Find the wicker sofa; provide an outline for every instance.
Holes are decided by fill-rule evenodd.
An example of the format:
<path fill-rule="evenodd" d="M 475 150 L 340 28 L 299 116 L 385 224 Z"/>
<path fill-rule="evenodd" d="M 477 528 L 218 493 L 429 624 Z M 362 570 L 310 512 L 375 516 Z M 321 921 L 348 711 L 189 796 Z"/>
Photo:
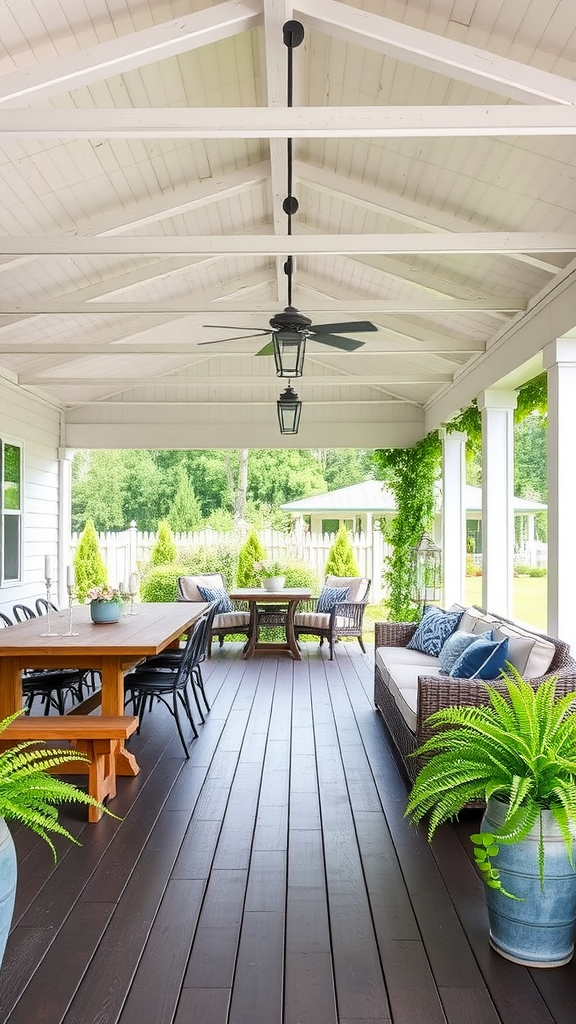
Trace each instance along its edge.
<path fill-rule="evenodd" d="M 376 622 L 375 627 L 375 667 L 374 702 L 383 717 L 409 780 L 413 781 L 422 763 L 422 758 L 410 756 L 433 732 L 426 720 L 435 710 L 457 704 L 479 705 L 487 703 L 486 688 L 478 679 L 458 678 L 441 674 L 438 659 L 406 648 L 416 630 L 418 623 Z M 558 639 L 519 626 L 510 620 L 489 614 L 475 607 L 463 609 L 463 628 L 479 633 L 488 628 L 496 628 L 525 646 L 533 637 L 540 657 L 534 664 L 544 665 L 546 650 L 550 655 L 550 662 L 541 675 L 532 676 L 526 670 L 522 675 L 535 686 L 546 678 L 556 677 L 556 694 L 561 695 L 576 689 L 576 661 L 570 656 L 568 644 Z M 490 683 L 504 691 L 504 683 L 499 679 Z"/>

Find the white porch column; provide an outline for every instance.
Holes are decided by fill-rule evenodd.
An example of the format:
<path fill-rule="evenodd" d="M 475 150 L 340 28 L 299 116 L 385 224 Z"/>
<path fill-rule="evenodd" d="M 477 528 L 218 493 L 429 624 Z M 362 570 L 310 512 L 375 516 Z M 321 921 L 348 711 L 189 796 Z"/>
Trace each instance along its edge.
<path fill-rule="evenodd" d="M 466 540 L 465 478 L 465 446 L 467 435 L 462 432 L 449 432 L 441 427 L 439 434 L 442 441 L 442 535 L 443 569 L 443 606 L 447 608 L 454 602 L 464 603 L 465 592 Z"/>
<path fill-rule="evenodd" d="M 576 649 L 575 582 L 576 578 L 576 549 L 574 543 L 574 519 L 576 504 L 576 477 L 574 473 L 574 440 L 576 436 L 576 339 L 558 339 L 545 347 L 543 355 L 548 378 L 548 633 L 571 643 L 573 653 Z"/>
<path fill-rule="evenodd" d="M 61 447 L 58 450 L 58 487 L 59 491 L 58 512 L 58 576 L 56 601 L 60 608 L 67 607 L 69 602 L 66 584 L 66 568 L 70 563 L 71 519 L 71 464 L 73 456 L 73 450 Z"/>
<path fill-rule="evenodd" d="M 478 406 L 482 416 L 482 530 L 483 534 L 482 581 L 482 604 L 485 609 L 507 616 L 512 616 L 513 595 L 512 591 L 513 577 L 514 531 L 513 484 L 513 413 L 517 403 L 516 391 L 502 391 L 492 389 L 484 392 L 478 397 Z"/>

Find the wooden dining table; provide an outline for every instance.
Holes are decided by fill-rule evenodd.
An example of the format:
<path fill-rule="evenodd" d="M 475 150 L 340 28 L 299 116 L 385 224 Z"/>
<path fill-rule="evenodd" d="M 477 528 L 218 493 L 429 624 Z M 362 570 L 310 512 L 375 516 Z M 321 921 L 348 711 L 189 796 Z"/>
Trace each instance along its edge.
<path fill-rule="evenodd" d="M 301 660 L 302 656 L 296 638 L 294 628 L 294 616 L 299 601 L 311 599 L 311 590 L 299 588 L 286 588 L 276 591 L 268 591 L 262 588 L 241 588 L 230 592 L 230 599 L 248 602 L 250 610 L 249 634 L 247 642 L 244 647 L 242 657 L 246 660 L 251 659 L 255 653 L 270 653 L 274 654 L 286 652 L 295 660 Z M 271 614 L 274 607 L 279 608 L 278 623 L 285 629 L 285 639 L 278 641 L 260 641 L 260 624 L 271 624 L 270 619 L 274 620 L 275 616 Z M 259 608 L 265 613 L 260 615 Z M 261 621 L 268 618 L 268 623 Z"/>
<path fill-rule="evenodd" d="M 93 669 L 101 675 L 101 688 L 95 700 L 93 696 L 85 702 L 87 712 L 99 702 L 102 715 L 115 716 L 124 714 L 124 674 L 146 657 L 158 654 L 168 647 L 177 645 L 181 636 L 209 608 L 208 603 L 143 603 L 135 606 L 136 614 L 124 613 L 116 623 L 92 623 L 89 606 L 77 606 L 72 608 L 72 631 L 77 635 L 66 635 L 69 628 L 68 610 L 51 614 L 51 628 L 55 635 L 46 637 L 47 617 L 43 616 L 0 630 L 0 720 L 22 709 L 22 673 L 24 669 L 45 669 L 68 668 Z M 135 756 L 119 744 L 116 754 L 116 774 L 135 775 L 140 771 Z"/>

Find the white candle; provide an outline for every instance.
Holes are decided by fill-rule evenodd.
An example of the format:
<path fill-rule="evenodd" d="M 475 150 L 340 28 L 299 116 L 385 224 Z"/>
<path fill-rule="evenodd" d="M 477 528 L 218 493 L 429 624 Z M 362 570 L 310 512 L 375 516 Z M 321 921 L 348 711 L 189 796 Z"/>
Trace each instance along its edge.
<path fill-rule="evenodd" d="M 138 577 L 136 573 L 131 573 L 129 581 L 129 593 L 134 596 L 138 590 Z"/>
<path fill-rule="evenodd" d="M 73 565 L 68 565 L 66 572 L 66 582 L 68 587 L 75 587 L 75 574 Z"/>
<path fill-rule="evenodd" d="M 53 580 L 54 571 L 54 558 L 50 555 L 45 555 L 45 580 Z"/>

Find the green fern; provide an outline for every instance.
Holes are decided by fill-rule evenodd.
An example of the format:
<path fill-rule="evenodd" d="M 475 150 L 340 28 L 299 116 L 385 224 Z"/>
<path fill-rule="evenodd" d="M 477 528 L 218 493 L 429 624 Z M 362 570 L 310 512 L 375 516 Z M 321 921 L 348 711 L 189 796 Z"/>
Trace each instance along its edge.
<path fill-rule="evenodd" d="M 576 691 L 555 699 L 555 679 L 545 680 L 535 691 L 509 663 L 509 675 L 503 674 L 507 695 L 486 684 L 489 700 L 488 706 L 454 706 L 437 711 L 427 720 L 438 732 L 415 751 L 415 755 L 432 754 L 419 772 L 410 794 L 406 812 L 416 823 L 429 813 L 428 838 L 430 842 L 439 825 L 454 818 L 469 802 L 497 797 L 508 804 L 505 820 L 496 833 L 481 833 L 471 836 L 476 861 L 486 884 L 505 893 L 492 860 L 500 846 L 520 842 L 539 822 L 540 832 L 538 851 L 540 881 L 543 888 L 544 849 L 541 810 L 550 810 L 562 834 L 570 862 L 573 866 L 573 840 L 576 830 Z"/>
<path fill-rule="evenodd" d="M 89 764 L 89 758 L 77 751 L 69 748 L 41 748 L 33 741 L 24 741 L 0 753 L 0 816 L 21 823 L 39 835 L 48 843 L 56 861 L 56 850 L 49 833 L 60 834 L 79 846 L 78 840 L 58 821 L 58 808 L 61 804 L 70 802 L 86 804 L 97 807 L 112 817 L 117 817 L 95 798 L 71 784 L 48 773 L 50 769 L 74 762 L 82 761 Z M 0 722 L 0 733 L 23 712 L 19 711 Z"/>

